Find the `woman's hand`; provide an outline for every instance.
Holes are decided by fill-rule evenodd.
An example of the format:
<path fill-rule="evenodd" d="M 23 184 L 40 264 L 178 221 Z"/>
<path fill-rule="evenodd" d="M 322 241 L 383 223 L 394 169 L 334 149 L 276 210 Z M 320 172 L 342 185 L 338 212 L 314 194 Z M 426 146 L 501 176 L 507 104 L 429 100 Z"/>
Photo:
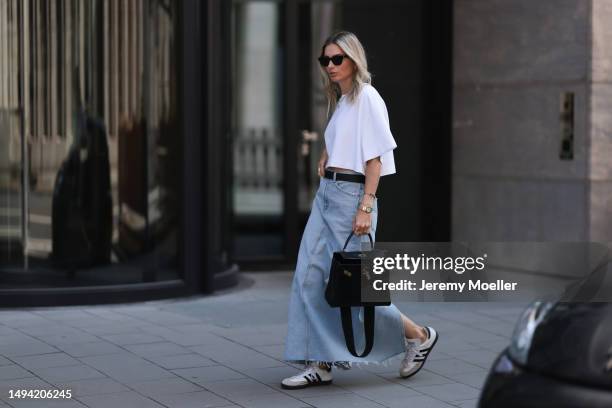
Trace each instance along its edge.
<path fill-rule="evenodd" d="M 360 210 L 358 210 L 354 218 L 353 223 L 352 229 L 355 235 L 362 235 L 366 234 L 370 232 L 371 224 L 371 214 L 366 213 Z"/>
<path fill-rule="evenodd" d="M 323 149 L 321 156 L 319 160 L 317 169 L 317 173 L 320 177 L 324 177 L 325 166 L 328 159 L 328 157 L 326 149 Z"/>

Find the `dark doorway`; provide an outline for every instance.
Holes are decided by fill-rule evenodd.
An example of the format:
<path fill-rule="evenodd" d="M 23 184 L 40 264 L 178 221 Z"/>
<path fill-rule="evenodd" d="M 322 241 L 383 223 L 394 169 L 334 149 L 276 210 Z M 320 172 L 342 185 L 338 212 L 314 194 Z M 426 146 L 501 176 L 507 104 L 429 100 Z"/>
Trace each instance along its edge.
<path fill-rule="evenodd" d="M 425 241 L 450 241 L 451 181 L 451 101 L 452 79 L 452 1 L 433 0 L 408 1 L 390 0 L 370 1 L 358 0 L 343 3 L 343 22 L 345 28 L 358 34 L 367 52 L 369 68 L 373 75 L 373 84 L 385 101 L 389 112 L 391 128 L 398 146 L 394 152 L 397 174 L 381 179 L 377 195 L 380 214 L 376 240 L 392 242 Z"/>
<path fill-rule="evenodd" d="M 232 194 L 233 258 L 245 268 L 291 266 L 295 259 L 299 243 L 319 180 L 316 174 L 316 164 L 322 148 L 327 104 L 322 92 L 316 59 L 323 41 L 332 32 L 343 29 L 355 32 L 366 48 L 374 85 L 387 103 L 392 130 L 398 144 L 395 154 L 397 174 L 382 179 L 378 192 L 380 216 L 377 238 L 382 241 L 447 241 L 450 237 L 450 189 L 451 29 L 452 3 L 447 1 L 346 1 L 324 0 L 262 1 L 234 0 L 231 14 L 231 87 Z"/>

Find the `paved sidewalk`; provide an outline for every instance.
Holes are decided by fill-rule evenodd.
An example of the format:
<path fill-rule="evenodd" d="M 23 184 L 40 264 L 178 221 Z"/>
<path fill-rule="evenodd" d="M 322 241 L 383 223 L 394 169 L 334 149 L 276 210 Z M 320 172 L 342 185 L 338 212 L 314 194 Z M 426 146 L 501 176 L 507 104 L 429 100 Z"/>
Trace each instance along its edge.
<path fill-rule="evenodd" d="M 181 407 L 258 407 L 265 408 L 322 407 L 409 407 L 413 408 L 474 407 L 487 371 L 498 352 L 504 348 L 522 305 L 483 303 L 423 303 L 397 304 L 399 308 L 420 323 L 430 324 L 440 331 L 441 337 L 425 368 L 415 377 L 405 380 L 398 377 L 397 368 L 401 355 L 389 365 L 335 371 L 334 385 L 286 392 L 279 386 L 281 378 L 296 373 L 296 368 L 282 362 L 283 343 L 286 333 L 287 307 L 291 273 L 269 273 L 243 274 L 239 287 L 213 296 L 122 305 L 39 308 L 23 310 L 0 310 L 0 407 Z M 9 399 L 9 389 L 72 389 L 73 399 L 67 400 Z"/>

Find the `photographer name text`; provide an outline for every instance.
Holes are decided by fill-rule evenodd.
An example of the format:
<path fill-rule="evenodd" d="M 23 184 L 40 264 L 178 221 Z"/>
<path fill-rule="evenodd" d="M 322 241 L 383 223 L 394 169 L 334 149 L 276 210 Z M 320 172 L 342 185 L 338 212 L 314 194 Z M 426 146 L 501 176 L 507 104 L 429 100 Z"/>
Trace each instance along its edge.
<path fill-rule="evenodd" d="M 397 282 L 385 282 L 382 280 L 375 280 L 373 283 L 374 290 L 380 291 L 384 290 L 399 291 L 449 291 L 462 293 L 464 290 L 473 291 L 515 291 L 518 283 L 516 282 L 509 282 L 499 279 L 494 282 L 489 282 L 478 280 L 469 280 L 466 282 L 429 282 L 425 280 L 417 281 L 403 279 Z"/>

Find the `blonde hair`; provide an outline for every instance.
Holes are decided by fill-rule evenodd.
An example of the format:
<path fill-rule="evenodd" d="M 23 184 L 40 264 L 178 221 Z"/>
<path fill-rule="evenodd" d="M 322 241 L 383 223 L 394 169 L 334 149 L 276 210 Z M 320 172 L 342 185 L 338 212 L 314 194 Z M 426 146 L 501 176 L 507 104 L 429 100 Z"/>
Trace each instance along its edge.
<path fill-rule="evenodd" d="M 345 31 L 340 31 L 333 34 L 327 38 L 322 46 L 320 56 L 324 55 L 326 46 L 333 44 L 337 45 L 350 59 L 354 64 L 356 69 L 353 76 L 352 88 L 347 97 L 352 104 L 356 100 L 363 84 L 367 83 L 371 83 L 372 76 L 368 70 L 367 60 L 364 48 L 355 34 Z M 335 82 L 331 81 L 325 69 L 319 65 L 322 76 L 323 87 L 328 101 L 327 116 L 328 120 L 334 111 L 338 100 L 341 96 L 341 90 L 339 85 Z"/>

